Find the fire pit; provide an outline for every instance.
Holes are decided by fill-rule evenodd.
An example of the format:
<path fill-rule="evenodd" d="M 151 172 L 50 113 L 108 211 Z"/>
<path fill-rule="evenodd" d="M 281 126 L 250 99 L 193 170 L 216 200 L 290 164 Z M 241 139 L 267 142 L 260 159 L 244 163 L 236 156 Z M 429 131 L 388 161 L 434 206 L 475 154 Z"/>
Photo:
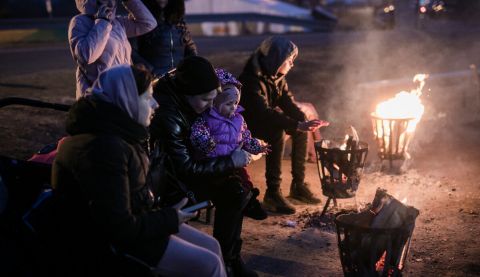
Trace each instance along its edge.
<path fill-rule="evenodd" d="M 342 199 L 354 197 L 359 185 L 368 151 L 368 144 L 364 142 L 356 142 L 351 136 L 347 139 L 323 140 L 315 143 L 315 147 L 317 159 L 317 167 L 323 195 L 327 196 L 328 198 L 321 215 L 323 216 L 328 208 L 332 199 L 335 207 L 337 204 L 336 199 Z"/>
<path fill-rule="evenodd" d="M 395 97 L 387 100 L 378 104 L 374 113 L 371 114 L 374 134 L 378 148 L 378 155 L 381 160 L 388 160 L 390 165 L 390 169 L 392 169 L 394 160 L 409 160 L 410 156 L 407 150 L 417 125 L 421 119 L 424 112 L 424 107 L 420 99 L 425 80 L 429 75 L 421 74 L 416 74 L 412 82 L 420 82 L 419 86 L 415 89 L 409 92 L 403 91 L 399 92 Z"/>
<path fill-rule="evenodd" d="M 372 119 L 374 134 L 377 144 L 379 148 L 378 155 L 381 160 L 388 160 L 391 168 L 394 160 L 403 160 L 411 158 L 407 152 L 409 143 L 413 135 L 410 125 L 414 123 L 415 118 L 383 118 L 378 116 L 374 113 L 371 114 Z"/>
<path fill-rule="evenodd" d="M 345 276 L 401 276 L 406 264 L 407 257 L 415 224 L 419 211 L 413 207 L 407 206 L 403 204 L 386 193 L 386 191 L 379 189 L 376 194 L 372 208 L 361 213 L 353 214 L 337 214 L 335 221 L 337 229 L 337 236 L 341 262 L 343 270 Z"/>

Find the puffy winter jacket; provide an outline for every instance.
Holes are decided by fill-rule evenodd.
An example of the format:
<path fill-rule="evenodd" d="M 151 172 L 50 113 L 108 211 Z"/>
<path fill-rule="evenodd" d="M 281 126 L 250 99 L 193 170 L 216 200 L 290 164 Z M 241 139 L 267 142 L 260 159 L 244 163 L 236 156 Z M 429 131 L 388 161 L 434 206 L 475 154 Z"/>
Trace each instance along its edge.
<path fill-rule="evenodd" d="M 76 91 L 76 95 L 77 99 L 83 96 L 88 88 L 92 86 L 93 82 L 97 79 L 99 73 L 114 65 L 123 64 L 131 64 L 131 47 L 127 38 L 141 35 L 155 28 L 156 26 L 156 21 L 149 11 L 140 0 L 128 0 L 125 5 L 126 9 L 132 14 L 129 16 L 119 16 L 110 22 L 102 19 L 94 19 L 94 16 L 97 11 L 97 0 L 76 0 L 76 4 L 80 14 L 73 17 L 70 21 L 68 35 L 71 53 L 77 64 L 76 78 L 77 82 Z"/>
<path fill-rule="evenodd" d="M 160 19 L 158 19 L 156 28 L 152 31 L 146 34 L 130 40 L 133 49 L 132 54 L 132 59 L 135 64 L 144 64 L 155 76 L 161 76 L 170 70 L 175 68 L 182 59 L 189 56 L 197 55 L 196 45 L 192 39 L 186 24 L 182 21 L 176 24 L 171 24 Z"/>
<path fill-rule="evenodd" d="M 202 114 L 202 117 L 197 119 L 192 126 L 192 132 L 190 138 L 194 146 L 201 156 L 208 157 L 216 157 L 229 155 L 241 145 L 244 150 L 252 154 L 258 154 L 262 152 L 262 148 L 260 142 L 256 139 L 252 137 L 241 114 L 239 114 L 245 110 L 239 105 L 233 116 L 229 118 L 227 118 L 219 114 L 215 108 L 212 108 Z"/>

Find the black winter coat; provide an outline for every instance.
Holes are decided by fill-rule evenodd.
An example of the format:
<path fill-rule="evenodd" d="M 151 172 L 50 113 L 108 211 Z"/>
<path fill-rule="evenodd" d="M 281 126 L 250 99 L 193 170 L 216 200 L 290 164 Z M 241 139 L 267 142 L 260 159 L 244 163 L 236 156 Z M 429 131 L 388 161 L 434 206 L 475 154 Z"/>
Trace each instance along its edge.
<path fill-rule="evenodd" d="M 239 77 L 239 80 L 242 84 L 242 95 L 240 103 L 245 109 L 243 115 L 253 135 L 261 133 L 266 129 L 273 127 L 289 131 L 295 131 L 299 121 L 303 121 L 306 119 L 305 115 L 300 109 L 294 101 L 293 94 L 289 91 L 287 82 L 284 76 L 275 78 L 264 73 L 258 60 L 258 56 L 254 54 L 249 59 L 243 71 Z M 276 109 L 278 106 L 281 110 Z"/>
<path fill-rule="evenodd" d="M 178 219 L 176 211 L 172 208 L 157 210 L 151 210 L 152 198 L 145 184 L 148 167 L 148 159 L 142 147 L 148 134 L 146 129 L 134 121 L 125 113 L 114 105 L 92 98 L 84 99 L 78 101 L 71 109 L 67 121 L 67 131 L 70 135 L 61 146 L 53 166 L 52 184 L 70 205 L 64 209 L 70 209 L 70 214 L 88 220 L 91 225 L 90 234 L 98 238 L 103 237 L 118 249 L 143 260 L 152 266 L 157 265 L 167 246 L 170 234 L 178 233 Z M 78 230 L 83 230 L 88 223 L 77 218 Z M 88 236 L 83 232 L 76 235 L 71 233 L 72 238 Z"/>
<path fill-rule="evenodd" d="M 190 142 L 191 125 L 198 116 L 182 96 L 175 93 L 175 85 L 172 79 L 173 75 L 169 75 L 159 81 L 154 91 L 154 96 L 160 107 L 156 112 L 150 127 L 151 138 L 158 141 L 162 146 L 164 150 L 170 157 L 172 161 L 178 177 L 188 185 L 192 187 L 206 185 L 207 180 L 209 181 L 230 175 L 234 171 L 234 166 L 233 162 L 229 156 L 208 159 L 202 160 L 194 159 L 193 154 L 195 152 Z"/>
<path fill-rule="evenodd" d="M 170 70 L 176 68 L 177 64 L 184 58 L 190 56 L 197 55 L 197 51 L 196 46 L 189 32 L 186 24 L 182 21 L 176 24 L 171 24 L 157 19 L 158 24 L 155 29 L 148 33 L 130 40 L 132 47 L 132 59 L 135 64 L 144 64 L 151 72 L 157 76 L 161 76 Z"/>

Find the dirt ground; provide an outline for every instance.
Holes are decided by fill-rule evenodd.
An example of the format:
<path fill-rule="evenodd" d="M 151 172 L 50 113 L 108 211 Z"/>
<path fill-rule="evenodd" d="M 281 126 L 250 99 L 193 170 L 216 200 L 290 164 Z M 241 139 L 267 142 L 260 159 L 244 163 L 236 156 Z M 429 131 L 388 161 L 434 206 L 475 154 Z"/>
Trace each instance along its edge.
<path fill-rule="evenodd" d="M 478 34 L 452 35 L 408 31 L 399 33 L 385 32 L 362 33 L 352 42 L 337 45 L 328 43 L 320 47 L 314 45 L 300 49 L 300 56 L 289 78 L 290 88 L 297 93 L 297 99 L 314 103 L 323 119 L 331 121 L 332 125 L 322 132 L 325 138 L 342 137 L 345 126 L 352 124 L 359 130 L 360 138 L 370 144 L 369 157 L 356 199 L 357 205 L 362 206 L 372 201 L 376 188 L 381 187 L 400 200 L 407 199 L 407 203 L 420 210 L 405 271 L 405 276 L 480 276 L 480 160 L 480 122 L 479 87 L 471 77 L 450 79 L 432 78 L 425 91 L 424 100 L 426 112 L 418 128 L 409 153 L 413 156 L 405 173 L 399 174 L 381 173 L 368 115 L 373 104 L 392 90 L 359 91 L 357 84 L 382 79 L 412 78 L 414 74 L 422 72 L 433 73 L 468 69 L 470 63 L 480 63 Z M 315 193 L 323 199 L 319 206 L 296 204 L 298 212 L 294 215 L 285 216 L 272 214 L 264 221 L 245 220 L 243 231 L 245 261 L 262 276 L 343 276 L 335 231 L 324 228 L 306 228 L 301 215 L 321 210 L 326 200 L 321 193 L 316 164 L 308 162 L 306 179 Z M 0 154 L 23 159 L 46 144 L 63 136 L 63 113 L 17 107 L 0 110 Z M 0 97 L 17 96 L 62 103 L 72 103 L 74 94 L 74 70 L 46 69 L 42 72 L 0 78 Z M 238 75 L 248 56 L 248 51 L 218 53 L 208 56 L 216 66 L 223 66 Z M 248 169 L 254 183 L 264 192 L 264 159 L 251 163 Z M 288 195 L 290 180 L 290 160 L 284 159 L 282 192 Z M 339 200 L 339 208 L 354 207 L 355 199 Z M 211 226 L 196 222 L 194 226 L 211 233 Z"/>

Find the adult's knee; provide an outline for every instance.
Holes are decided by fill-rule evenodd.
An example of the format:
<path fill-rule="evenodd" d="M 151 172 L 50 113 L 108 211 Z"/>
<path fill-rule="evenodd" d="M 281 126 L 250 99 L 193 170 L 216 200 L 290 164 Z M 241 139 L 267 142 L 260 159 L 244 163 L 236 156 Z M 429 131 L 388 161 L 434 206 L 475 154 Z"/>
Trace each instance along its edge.
<path fill-rule="evenodd" d="M 202 265 L 200 267 L 201 269 L 197 276 L 205 276 L 222 277 L 226 275 L 222 257 L 212 252 L 208 251 L 207 250 L 201 259 L 201 261 Z"/>

